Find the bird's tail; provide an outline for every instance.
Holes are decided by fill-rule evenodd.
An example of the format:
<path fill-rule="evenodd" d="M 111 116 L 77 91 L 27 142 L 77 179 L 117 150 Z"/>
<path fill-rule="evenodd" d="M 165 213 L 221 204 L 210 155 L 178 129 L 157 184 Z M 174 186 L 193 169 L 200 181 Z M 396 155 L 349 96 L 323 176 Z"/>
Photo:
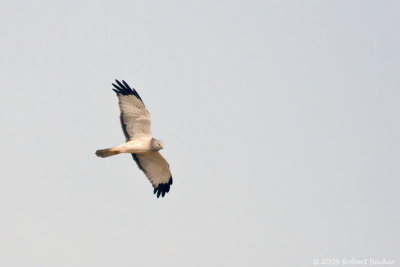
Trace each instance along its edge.
<path fill-rule="evenodd" d="M 94 153 L 99 157 L 101 157 L 103 158 L 116 155 L 121 153 L 119 148 L 109 148 L 105 149 L 98 150 Z"/>

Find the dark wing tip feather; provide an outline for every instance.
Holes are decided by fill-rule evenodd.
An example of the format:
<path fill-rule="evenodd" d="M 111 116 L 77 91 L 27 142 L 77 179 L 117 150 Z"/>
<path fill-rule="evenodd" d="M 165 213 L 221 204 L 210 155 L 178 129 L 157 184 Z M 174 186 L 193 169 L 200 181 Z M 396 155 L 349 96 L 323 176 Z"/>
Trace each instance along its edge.
<path fill-rule="evenodd" d="M 123 79 L 121 84 L 121 82 L 115 79 L 116 84 L 112 83 L 112 84 L 114 87 L 112 90 L 118 94 L 127 95 L 133 95 L 143 102 L 141 98 L 135 89 L 130 87 Z"/>
<path fill-rule="evenodd" d="M 155 189 L 154 187 L 154 194 L 157 194 L 157 198 L 161 197 L 160 196 L 160 194 L 163 198 L 167 192 L 168 193 L 170 189 L 170 184 L 171 186 L 173 182 L 172 175 L 169 179 L 168 183 L 163 183 L 159 184 Z"/>

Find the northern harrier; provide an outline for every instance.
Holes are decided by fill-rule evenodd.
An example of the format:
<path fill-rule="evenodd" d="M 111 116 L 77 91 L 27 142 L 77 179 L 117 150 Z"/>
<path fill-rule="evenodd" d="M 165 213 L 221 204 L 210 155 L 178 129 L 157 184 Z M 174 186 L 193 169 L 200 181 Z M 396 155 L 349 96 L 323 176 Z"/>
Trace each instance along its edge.
<path fill-rule="evenodd" d="M 163 148 L 162 142 L 152 137 L 151 132 L 151 118 L 141 98 L 138 94 L 135 89 L 130 87 L 125 81 L 120 82 L 116 79 L 116 84 L 112 84 L 119 100 L 119 105 L 121 113 L 120 118 L 122 129 L 126 138 L 126 142 L 116 147 L 98 150 L 96 151 L 96 155 L 103 158 L 123 153 L 130 153 L 138 166 L 145 174 L 154 187 L 154 194 L 157 194 L 157 198 L 161 195 L 163 198 L 166 193 L 168 193 L 173 182 L 168 163 L 158 151 Z"/>

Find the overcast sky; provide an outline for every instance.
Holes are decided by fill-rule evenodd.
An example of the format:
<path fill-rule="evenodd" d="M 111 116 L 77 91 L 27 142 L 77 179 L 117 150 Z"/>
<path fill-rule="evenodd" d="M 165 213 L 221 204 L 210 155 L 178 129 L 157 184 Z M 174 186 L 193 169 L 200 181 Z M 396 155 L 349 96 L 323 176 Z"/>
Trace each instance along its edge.
<path fill-rule="evenodd" d="M 314 258 L 393 259 L 399 265 L 400 229 L 400 89 L 400 22 L 398 1 L 80 1 L 25 1 L 4 2 L 0 11 L 1 134 L 0 175 L 0 267 L 56 267 L 161 266 L 312 266 Z M 152 116 L 152 135 L 165 143 L 162 153 L 169 161 L 174 180 L 171 190 L 163 199 L 154 197 L 151 185 L 128 154 L 102 159 L 94 155 L 95 150 L 120 144 L 125 141 L 119 121 L 119 108 L 111 84 L 115 78 L 123 79 L 136 88 Z"/>

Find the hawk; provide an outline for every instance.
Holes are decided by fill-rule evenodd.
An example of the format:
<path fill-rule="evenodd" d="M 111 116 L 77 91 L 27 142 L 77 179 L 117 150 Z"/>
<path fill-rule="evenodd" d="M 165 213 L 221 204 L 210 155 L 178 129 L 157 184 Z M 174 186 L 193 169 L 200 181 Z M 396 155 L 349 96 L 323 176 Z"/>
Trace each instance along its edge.
<path fill-rule="evenodd" d="M 126 138 L 126 142 L 116 147 L 98 150 L 96 151 L 96 155 L 103 158 L 123 153 L 130 153 L 140 170 L 142 170 L 154 188 L 154 194 L 164 197 L 169 191 L 173 181 L 168 162 L 162 156 L 158 151 L 163 148 L 163 142 L 152 137 L 151 130 L 151 120 L 150 115 L 145 106 L 141 98 L 135 89 L 130 87 L 123 79 L 122 82 L 115 80 L 116 84 L 112 83 L 113 89 L 116 93 L 119 100 L 120 116 L 120 120 L 123 132 Z"/>

